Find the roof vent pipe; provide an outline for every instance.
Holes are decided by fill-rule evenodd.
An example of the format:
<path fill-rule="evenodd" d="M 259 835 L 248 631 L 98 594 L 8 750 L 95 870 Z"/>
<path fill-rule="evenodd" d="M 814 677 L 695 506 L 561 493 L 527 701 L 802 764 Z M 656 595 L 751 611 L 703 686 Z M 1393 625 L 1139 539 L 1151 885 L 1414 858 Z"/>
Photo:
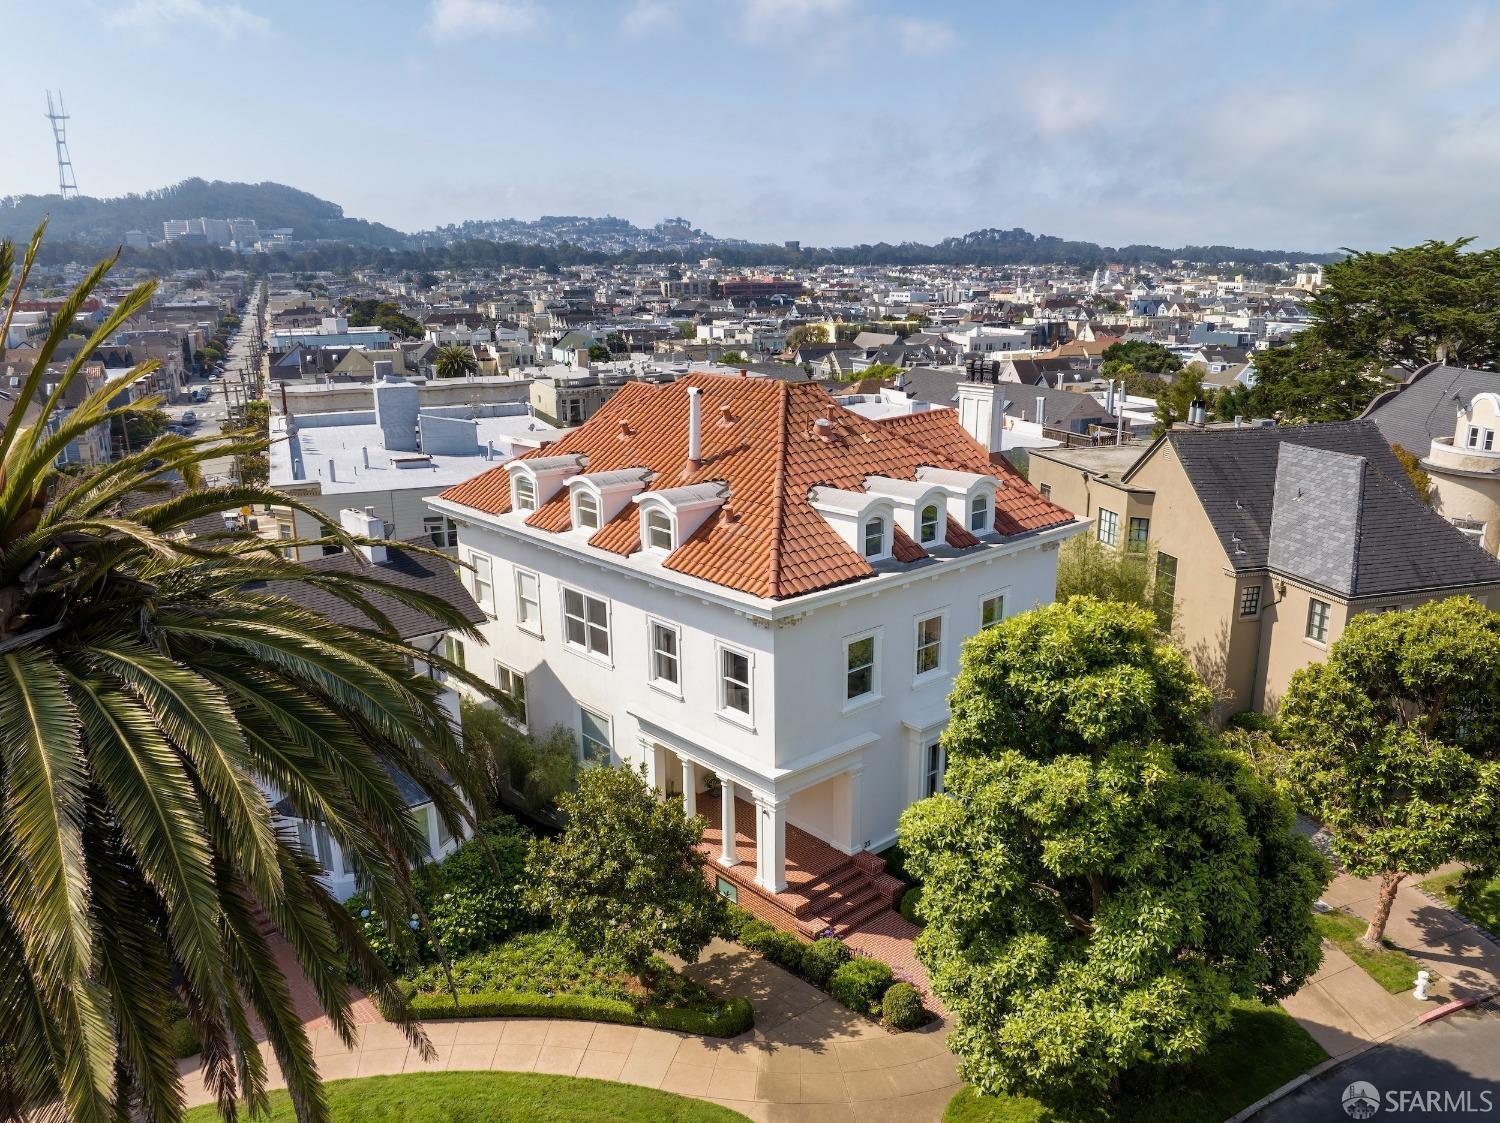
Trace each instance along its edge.
<path fill-rule="evenodd" d="M 331 457 L 328 462 L 329 472 L 329 478 L 330 482 L 336 482 L 336 460 Z"/>
<path fill-rule="evenodd" d="M 702 465 L 701 438 L 701 405 L 700 398 L 702 391 L 700 387 L 688 387 L 689 403 L 688 466 L 694 470 L 700 469 Z"/>
<path fill-rule="evenodd" d="M 370 466 L 369 451 L 368 446 L 362 446 L 362 455 L 363 465 L 366 470 L 369 470 Z"/>

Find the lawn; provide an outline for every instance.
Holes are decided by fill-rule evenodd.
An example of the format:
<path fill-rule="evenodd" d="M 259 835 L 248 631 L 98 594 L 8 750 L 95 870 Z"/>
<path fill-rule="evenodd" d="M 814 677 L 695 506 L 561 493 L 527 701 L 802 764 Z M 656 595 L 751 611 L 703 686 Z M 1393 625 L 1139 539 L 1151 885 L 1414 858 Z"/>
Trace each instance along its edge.
<path fill-rule="evenodd" d="M 453 1072 L 371 1077 L 327 1083 L 331 1119 L 336 1123 L 475 1123 L 482 1121 L 525 1121 L 529 1123 L 572 1123 L 577 1120 L 653 1123 L 746 1123 L 744 1116 L 717 1105 L 643 1087 L 597 1080 L 538 1074 L 495 1072 Z M 286 1092 L 272 1092 L 270 1115 L 256 1117 L 258 1123 L 294 1123 L 296 1116 Z M 185 1123 L 215 1123 L 220 1117 L 211 1104 L 186 1112 Z"/>
<path fill-rule="evenodd" d="M 1420 966 L 1416 960 L 1398 949 L 1388 940 L 1383 940 L 1381 950 L 1371 950 L 1358 941 L 1368 927 L 1366 920 L 1335 909 L 1329 913 L 1314 913 L 1314 923 L 1319 935 L 1335 944 L 1387 991 L 1394 994 L 1412 989 Z"/>
<path fill-rule="evenodd" d="M 1462 913 L 1475 924 L 1493 934 L 1500 934 L 1500 876 L 1486 883 L 1476 890 L 1466 893 L 1460 891 L 1458 883 L 1463 874 L 1461 870 L 1425 879 L 1420 885 L 1423 889 L 1445 901 Z"/>
<path fill-rule="evenodd" d="M 1134 1077 L 1109 1117 L 1115 1123 L 1218 1123 L 1320 1062 L 1328 1055 L 1283 1009 L 1252 1002 L 1236 1003 L 1229 1028 L 1204 1057 L 1188 1065 Z M 1066 1117 L 1053 1113 L 1034 1100 L 1016 1097 L 984 1098 L 966 1086 L 950 1103 L 944 1115 L 945 1123 L 1071 1123 Z"/>

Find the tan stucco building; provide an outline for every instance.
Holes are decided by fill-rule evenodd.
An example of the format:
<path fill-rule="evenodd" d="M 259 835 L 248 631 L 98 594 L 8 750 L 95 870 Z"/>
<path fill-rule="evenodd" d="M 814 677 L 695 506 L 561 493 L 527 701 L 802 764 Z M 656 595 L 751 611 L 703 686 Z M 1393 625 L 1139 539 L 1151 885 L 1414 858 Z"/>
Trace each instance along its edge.
<path fill-rule="evenodd" d="M 1353 613 L 1412 606 L 1426 600 L 1464 593 L 1500 604 L 1500 563 L 1421 501 L 1396 457 L 1373 422 L 1358 421 L 1301 427 L 1176 429 L 1150 445 L 1032 451 L 1031 479 L 1050 499 L 1093 521 L 1093 533 L 1106 547 L 1143 552 L 1154 567 L 1153 594 L 1159 620 L 1187 652 L 1218 697 L 1217 718 L 1248 709 L 1274 712 L 1294 670 L 1323 657 Z"/>

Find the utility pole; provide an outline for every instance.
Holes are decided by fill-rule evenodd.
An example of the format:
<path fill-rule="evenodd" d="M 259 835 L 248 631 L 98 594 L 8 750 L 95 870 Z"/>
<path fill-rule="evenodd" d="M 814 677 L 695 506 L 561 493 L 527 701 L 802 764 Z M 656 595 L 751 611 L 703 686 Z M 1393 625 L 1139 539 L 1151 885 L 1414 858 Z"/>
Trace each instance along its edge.
<path fill-rule="evenodd" d="M 63 200 L 77 197 L 79 193 L 66 140 L 66 123 L 69 117 L 65 110 L 61 93 L 58 93 L 55 105 L 50 89 L 47 93 L 47 118 L 51 124 L 56 148 L 59 182 L 59 193 Z"/>

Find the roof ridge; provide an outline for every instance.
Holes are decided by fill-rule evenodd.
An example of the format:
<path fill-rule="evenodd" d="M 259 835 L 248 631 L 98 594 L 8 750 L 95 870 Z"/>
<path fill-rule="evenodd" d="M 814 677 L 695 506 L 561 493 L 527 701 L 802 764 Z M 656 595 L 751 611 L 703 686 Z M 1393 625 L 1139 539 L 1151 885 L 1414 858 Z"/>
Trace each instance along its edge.
<path fill-rule="evenodd" d="M 779 390 L 778 395 L 781 417 L 775 452 L 768 585 L 768 597 L 774 599 L 780 597 L 782 564 L 781 551 L 781 542 L 785 524 L 786 505 L 788 434 L 790 410 L 790 383 L 778 382 Z"/>

